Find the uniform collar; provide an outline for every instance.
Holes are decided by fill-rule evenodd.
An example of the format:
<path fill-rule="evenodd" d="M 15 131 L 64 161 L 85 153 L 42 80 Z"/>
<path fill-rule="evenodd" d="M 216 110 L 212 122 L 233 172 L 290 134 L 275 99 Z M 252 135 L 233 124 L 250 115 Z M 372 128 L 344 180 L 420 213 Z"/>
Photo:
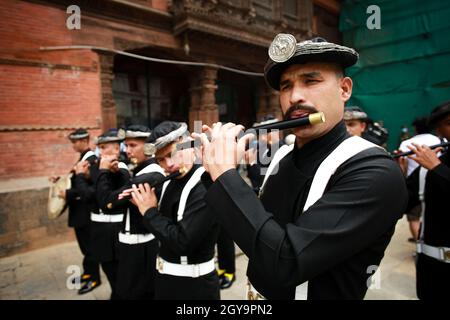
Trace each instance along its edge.
<path fill-rule="evenodd" d="M 350 136 L 347 131 L 344 121 L 341 121 L 331 130 L 323 136 L 309 142 L 299 149 L 295 144 L 293 155 L 293 159 L 296 167 L 304 173 L 309 174 L 313 173 L 320 164 L 339 144 Z"/>
<path fill-rule="evenodd" d="M 187 172 L 187 174 L 181 178 L 177 179 L 173 179 L 176 181 L 181 182 L 179 183 L 184 183 L 188 181 L 194 173 L 201 165 L 199 164 L 194 164 L 191 169 Z"/>
<path fill-rule="evenodd" d="M 87 152 L 91 151 L 89 148 L 84 151 L 80 153 L 79 161 L 80 160 L 81 160 Z"/>
<path fill-rule="evenodd" d="M 140 163 L 133 169 L 133 173 L 136 174 L 140 172 L 140 171 L 146 167 L 151 164 L 156 163 L 156 162 L 155 158 L 149 158 Z"/>

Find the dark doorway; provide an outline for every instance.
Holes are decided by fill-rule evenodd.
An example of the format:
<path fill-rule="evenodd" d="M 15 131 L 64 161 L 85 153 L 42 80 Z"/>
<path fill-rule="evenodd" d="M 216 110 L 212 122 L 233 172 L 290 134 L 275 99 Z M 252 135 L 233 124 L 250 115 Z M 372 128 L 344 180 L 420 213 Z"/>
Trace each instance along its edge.
<path fill-rule="evenodd" d="M 126 126 L 132 124 L 141 124 L 153 128 L 162 121 L 168 120 L 188 122 L 189 94 L 189 85 L 184 71 L 174 65 L 149 62 L 121 56 L 117 56 L 115 60 L 114 69 L 115 77 L 113 83 L 113 94 L 116 105 L 117 115 L 117 123 L 118 127 Z"/>

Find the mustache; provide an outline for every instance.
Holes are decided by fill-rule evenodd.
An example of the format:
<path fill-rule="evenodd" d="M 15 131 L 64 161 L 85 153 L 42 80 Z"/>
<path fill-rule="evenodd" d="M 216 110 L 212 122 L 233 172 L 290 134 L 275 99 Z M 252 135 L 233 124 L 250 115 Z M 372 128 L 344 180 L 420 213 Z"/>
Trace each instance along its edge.
<path fill-rule="evenodd" d="M 289 108 L 284 115 L 283 120 L 288 120 L 292 117 L 291 116 L 293 112 L 301 110 L 302 111 L 306 111 L 310 113 L 317 113 L 318 111 L 317 109 L 311 106 L 299 104 L 295 104 L 290 107 Z"/>

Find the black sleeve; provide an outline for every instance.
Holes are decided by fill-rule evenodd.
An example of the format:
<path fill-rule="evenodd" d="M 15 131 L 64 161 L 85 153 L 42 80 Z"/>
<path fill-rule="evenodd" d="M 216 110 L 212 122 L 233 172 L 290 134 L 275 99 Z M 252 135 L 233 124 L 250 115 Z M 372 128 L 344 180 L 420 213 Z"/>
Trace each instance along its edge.
<path fill-rule="evenodd" d="M 435 173 L 434 177 L 433 182 L 436 183 L 439 188 L 445 189 L 449 187 L 450 183 L 450 169 L 445 163 L 441 163 L 432 170 L 433 173 Z"/>
<path fill-rule="evenodd" d="M 114 186 L 113 179 L 113 173 L 108 170 L 102 169 L 99 172 L 96 185 L 96 196 L 97 202 L 99 206 L 102 210 L 109 210 L 118 208 L 127 204 L 128 200 L 119 202 L 118 195 L 125 189 L 130 186 L 129 173 L 121 170 L 119 180 L 121 181 L 116 185 L 121 185 L 121 187 Z"/>
<path fill-rule="evenodd" d="M 75 203 L 73 202 L 77 201 L 81 200 L 81 197 L 77 190 L 73 185 L 72 188 L 66 190 L 66 200 L 68 204 Z"/>
<path fill-rule="evenodd" d="M 159 183 L 166 177 L 164 175 L 158 172 L 150 172 L 152 173 L 147 173 L 137 176 L 133 178 L 131 183 L 130 188 L 132 184 L 137 184 L 135 185 L 147 183 L 151 186 L 155 186 L 156 184 L 155 191 L 156 195 L 158 199 L 159 199 L 162 189 L 163 184 Z"/>
<path fill-rule="evenodd" d="M 130 182 L 131 176 L 129 171 L 125 169 L 118 169 L 120 170 L 116 173 L 117 175 L 117 181 L 116 185 L 121 187 L 124 186 Z"/>
<path fill-rule="evenodd" d="M 195 250 L 207 234 L 206 230 L 210 230 L 212 225 L 215 223 L 215 219 L 212 219 L 204 200 L 205 190 L 202 184 L 198 184 L 191 192 L 187 200 L 186 206 L 183 217 L 178 223 L 174 223 L 171 219 L 161 214 L 157 208 L 152 208 L 147 211 L 144 216 L 144 224 L 148 230 L 152 233 L 163 243 L 171 248 L 175 252 L 180 255 L 189 255 Z"/>
<path fill-rule="evenodd" d="M 254 190 L 259 190 L 262 184 L 264 177 L 264 176 L 261 172 L 261 166 L 258 164 L 255 164 L 251 165 L 247 165 L 247 175 L 249 179 Z"/>
<path fill-rule="evenodd" d="M 95 185 L 91 183 L 87 180 L 83 174 L 76 174 L 74 179 L 76 186 L 76 190 L 82 201 L 88 202 L 95 201 L 96 192 L 95 191 Z"/>
<path fill-rule="evenodd" d="M 419 191 L 419 176 L 420 168 L 422 167 L 418 166 L 406 179 L 406 182 L 408 194 L 408 202 L 407 207 L 405 211 L 408 213 L 412 211 L 413 209 L 414 208 L 421 204 L 418 193 Z"/>
<path fill-rule="evenodd" d="M 207 192 L 206 201 L 216 214 L 219 222 L 258 269 L 258 274 L 267 275 L 266 279 L 273 285 L 290 287 L 298 285 L 329 269 L 365 248 L 393 227 L 401 216 L 406 205 L 407 192 L 403 176 L 397 165 L 390 159 L 378 158 L 377 161 L 368 161 L 353 165 L 335 175 L 334 182 L 323 196 L 294 222 L 283 227 L 278 224 L 271 213 L 266 211 L 261 202 L 250 188 L 234 170 L 227 171 L 218 178 Z"/>
<path fill-rule="evenodd" d="M 95 184 L 98 178 L 100 170 L 99 169 L 99 159 L 94 155 L 92 156 L 87 158 L 86 161 L 88 161 L 90 165 L 89 168 L 90 180 L 91 180 L 93 184 Z"/>

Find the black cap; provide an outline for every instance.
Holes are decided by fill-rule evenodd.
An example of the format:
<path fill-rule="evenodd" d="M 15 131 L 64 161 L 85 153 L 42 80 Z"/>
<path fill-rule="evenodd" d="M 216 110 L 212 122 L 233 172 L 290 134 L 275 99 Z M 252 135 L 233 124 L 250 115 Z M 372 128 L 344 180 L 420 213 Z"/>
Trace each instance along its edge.
<path fill-rule="evenodd" d="M 430 126 L 435 127 L 439 121 L 446 117 L 450 112 L 450 100 L 449 100 L 436 107 L 431 113 L 429 118 L 429 122 Z"/>
<path fill-rule="evenodd" d="M 189 134 L 186 123 L 170 121 L 164 121 L 154 128 L 151 135 L 147 140 L 144 149 L 144 153 L 147 155 L 152 155 L 158 150 L 176 141 L 181 137 Z"/>
<path fill-rule="evenodd" d="M 269 86 L 276 90 L 279 90 L 279 82 L 282 74 L 287 67 L 294 64 L 301 64 L 309 62 L 324 62 L 335 63 L 339 65 L 344 69 L 355 64 L 357 62 L 359 55 L 354 49 L 328 42 L 324 39 L 319 37 L 309 40 L 297 43 L 295 37 L 289 34 L 278 34 L 274 39 L 269 48 L 269 59 L 264 69 L 265 79 Z"/>
<path fill-rule="evenodd" d="M 69 134 L 68 138 L 71 140 L 78 140 L 85 139 L 89 137 L 89 133 L 84 129 L 77 129 Z"/>
<path fill-rule="evenodd" d="M 357 106 L 349 106 L 344 109 L 344 115 L 343 119 L 346 120 L 367 120 L 368 118 L 367 114 L 359 107 Z"/>
<path fill-rule="evenodd" d="M 125 134 L 125 138 L 130 138 L 145 139 L 149 137 L 151 133 L 151 130 L 147 127 L 143 125 L 131 125 L 126 128 Z"/>
<path fill-rule="evenodd" d="M 111 129 L 98 136 L 95 142 L 98 145 L 105 143 L 115 142 L 119 143 L 123 141 L 125 138 L 125 131 L 122 129 Z"/>

